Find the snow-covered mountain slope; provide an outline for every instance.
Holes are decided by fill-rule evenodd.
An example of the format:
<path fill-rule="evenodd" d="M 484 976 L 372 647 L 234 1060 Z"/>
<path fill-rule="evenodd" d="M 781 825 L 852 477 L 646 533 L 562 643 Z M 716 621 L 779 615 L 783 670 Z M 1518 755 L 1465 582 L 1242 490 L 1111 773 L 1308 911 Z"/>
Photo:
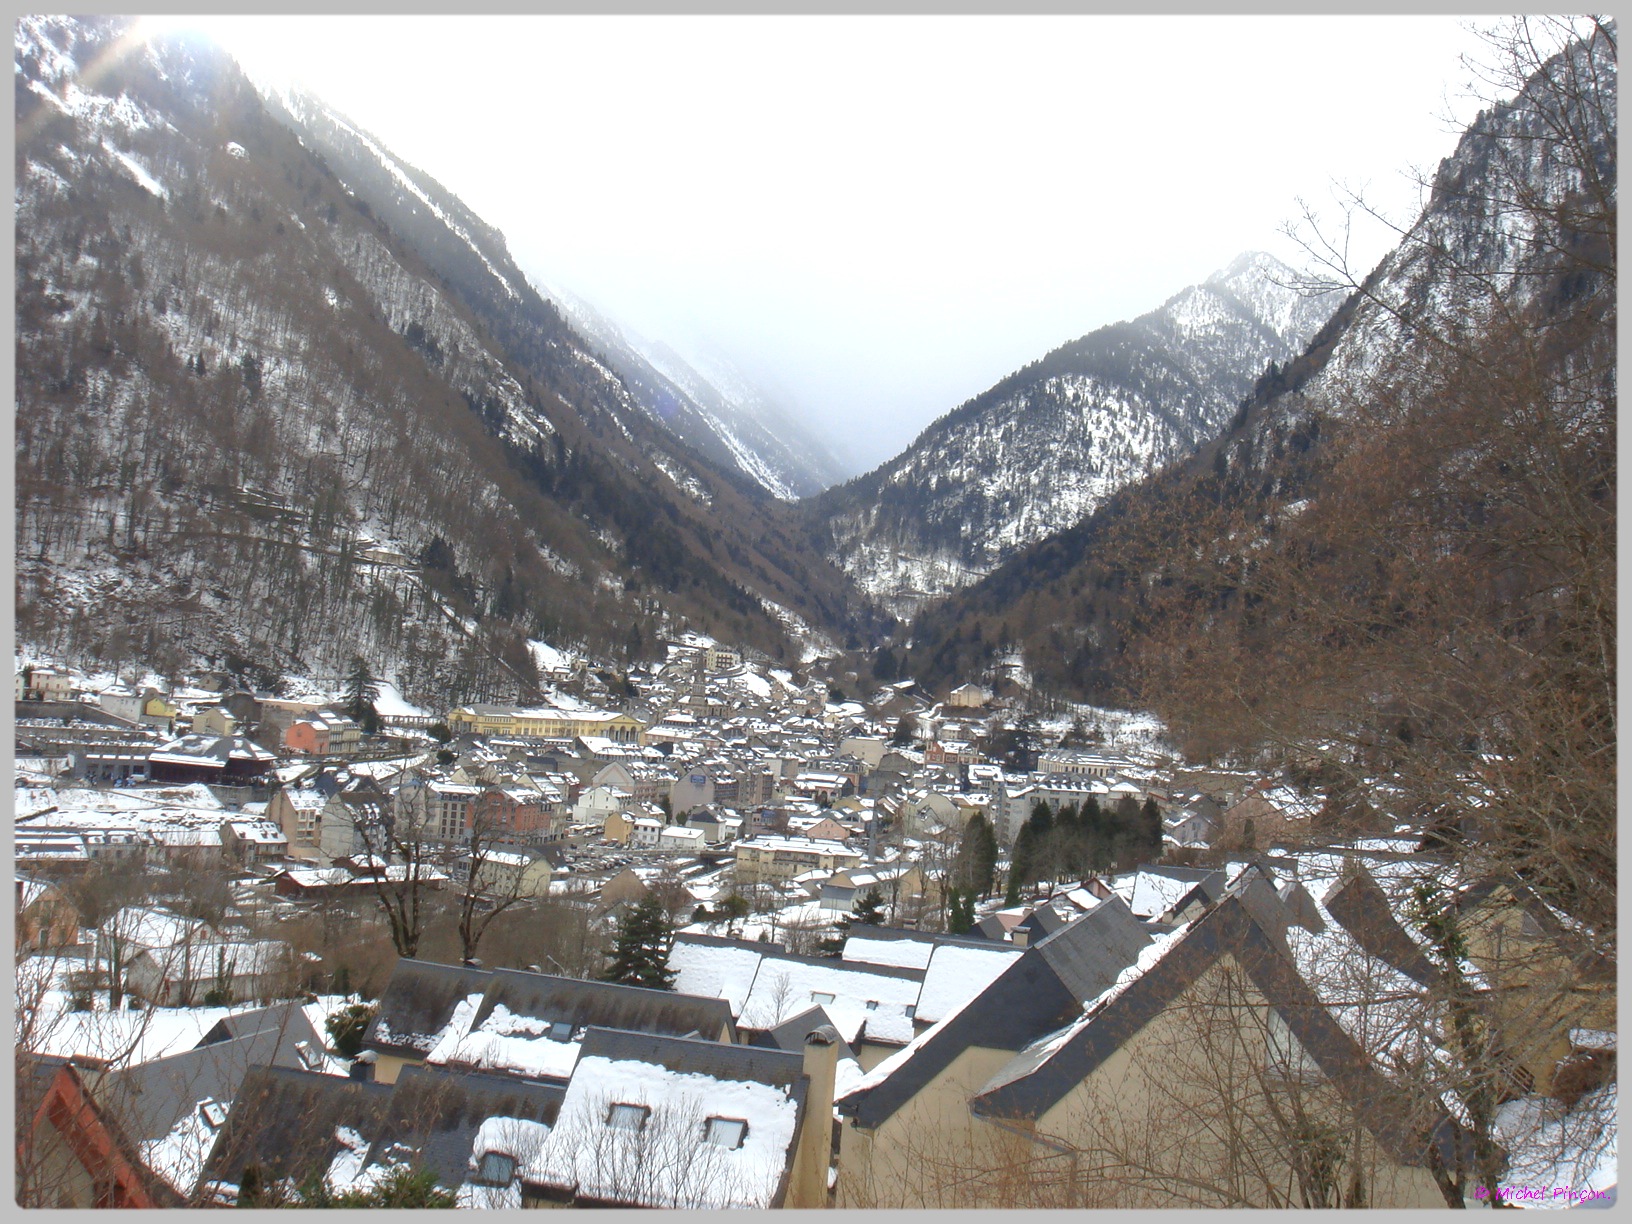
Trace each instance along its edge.
<path fill-rule="evenodd" d="M 714 363 L 706 374 L 666 343 L 652 340 L 613 320 L 576 295 L 546 284 L 541 289 L 620 375 L 652 415 L 701 452 L 729 470 L 734 469 L 779 499 L 790 501 L 815 494 L 841 480 L 845 474 L 837 461 L 808 429 L 751 380 L 729 366 Z"/>
<path fill-rule="evenodd" d="M 831 533 L 831 555 L 868 591 L 900 613 L 972 581 L 1026 545 L 1081 520 L 1119 487 L 1191 451 L 1221 431 L 1265 367 L 1296 354 L 1337 304 L 1333 295 L 1306 296 L 1295 289 L 1293 273 L 1267 255 L 1251 253 L 1136 320 L 1111 325 L 1057 349 L 936 422 L 896 459 L 816 500 L 812 505 Z"/>
<path fill-rule="evenodd" d="M 1187 513 L 1234 516 L 1236 535 L 1212 557 L 1270 546 L 1278 523 L 1319 519 L 1333 436 L 1375 447 L 1374 485 L 1402 478 L 1408 467 L 1442 503 L 1424 495 L 1425 522 L 1484 526 L 1514 514 L 1564 506 L 1580 511 L 1566 563 L 1550 556 L 1551 573 L 1528 585 L 1514 568 L 1495 586 L 1546 593 L 1563 573 L 1576 581 L 1603 552 L 1602 521 L 1614 506 L 1614 367 L 1617 72 L 1612 30 L 1587 26 L 1589 37 L 1512 83 L 1516 94 L 1481 113 L 1437 170 L 1424 211 L 1389 254 L 1359 282 L 1302 353 L 1265 373 L 1222 434 L 1185 462 L 1125 488 L 1083 521 L 1038 542 L 913 622 L 911 670 L 925 684 L 979 678 L 997 655 L 1018 649 L 1039 683 L 1083 695 L 1128 694 L 1130 644 L 1136 633 L 1158 635 L 1188 617 L 1200 624 L 1217 608 L 1185 605 L 1163 625 L 1148 593 L 1167 582 L 1160 554 L 1172 539 L 1213 531 L 1213 517 L 1187 525 Z M 1511 402 L 1516 406 L 1483 433 L 1465 431 L 1466 418 Z M 1495 393 L 1445 389 L 1449 378 L 1505 380 Z M 1491 484 L 1478 497 L 1466 496 L 1467 482 L 1488 465 Z M 1483 540 L 1491 557 L 1525 541 L 1517 527 L 1509 540 Z M 1469 533 L 1448 532 L 1444 544 L 1447 570 Z M 1514 625 L 1546 624 L 1549 616 L 1513 614 Z M 1150 540 L 1140 524 L 1159 524 L 1169 540 Z M 1537 486 L 1504 487 L 1533 477 Z"/>
<path fill-rule="evenodd" d="M 343 183 L 441 272 L 470 292 L 537 311 L 545 298 L 625 386 L 643 412 L 712 463 L 785 501 L 816 492 L 837 478 L 834 461 L 806 432 L 769 410 L 762 397 L 734 397 L 713 386 L 697 372 L 619 325 L 578 297 L 547 287 L 535 287 L 512 260 L 505 239 L 434 178 L 406 163 L 368 133 L 309 93 L 261 86 L 271 108 L 334 168 Z"/>
<path fill-rule="evenodd" d="M 649 651 L 661 631 L 684 623 L 774 655 L 797 651 L 768 601 L 826 629 L 846 623 L 853 593 L 840 572 L 802 548 L 789 509 L 727 475 L 658 425 L 558 313 L 506 267 L 501 240 L 388 158 L 369 154 L 396 189 L 404 235 L 340 182 L 331 166 L 274 116 L 229 58 L 205 41 L 170 37 L 146 44 L 123 19 L 28 17 L 15 28 L 18 639 L 85 662 L 140 652 L 179 663 L 232 657 L 265 670 L 337 671 L 362 652 L 412 699 L 476 698 L 528 691 L 536 679 L 526 641 L 540 638 L 606 655 Z"/>

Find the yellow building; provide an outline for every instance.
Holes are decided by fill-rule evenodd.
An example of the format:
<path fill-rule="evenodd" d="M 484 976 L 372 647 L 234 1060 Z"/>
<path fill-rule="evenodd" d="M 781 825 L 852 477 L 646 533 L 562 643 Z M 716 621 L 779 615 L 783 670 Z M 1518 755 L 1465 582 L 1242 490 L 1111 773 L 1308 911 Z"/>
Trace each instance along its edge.
<path fill-rule="evenodd" d="M 735 843 L 734 852 L 736 878 L 739 883 L 764 880 L 771 881 L 787 880 L 813 870 L 833 871 L 860 866 L 862 853 L 848 848 L 841 842 L 803 837 L 765 835 Z"/>
<path fill-rule="evenodd" d="M 1030 948 L 968 1006 L 932 1028 L 839 1100 L 844 1126 L 838 1190 L 839 1207 L 1195 1207 L 1446 1206 L 1429 1163 L 1464 1148 L 1465 1137 L 1434 1096 L 1411 1093 L 1382 1074 L 1305 981 L 1286 949 L 1287 912 L 1268 883 L 1255 879 L 1236 889 L 1165 947 L 1157 948 L 1116 899 Z"/>
<path fill-rule="evenodd" d="M 597 736 L 621 743 L 644 744 L 645 725 L 627 714 L 592 709 L 564 710 L 552 707 L 523 707 L 478 703 L 450 711 L 446 722 L 454 734 L 473 734 L 485 736 L 526 736 L 557 739 L 570 739 L 581 736 Z"/>

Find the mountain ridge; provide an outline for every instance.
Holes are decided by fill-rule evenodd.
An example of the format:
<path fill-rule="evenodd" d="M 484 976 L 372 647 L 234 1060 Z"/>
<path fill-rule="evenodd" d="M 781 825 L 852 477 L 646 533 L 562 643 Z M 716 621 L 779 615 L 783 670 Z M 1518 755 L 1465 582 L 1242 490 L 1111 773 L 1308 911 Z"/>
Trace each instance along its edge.
<path fill-rule="evenodd" d="M 828 553 L 868 592 L 900 616 L 981 576 L 1019 549 L 1077 521 L 1126 482 L 1188 452 L 1223 428 L 1258 374 L 1272 361 L 1289 359 L 1335 304 L 1327 297 L 1303 300 L 1291 287 L 1293 273 L 1262 253 L 1247 253 L 1204 281 L 1180 290 L 1146 315 L 1105 326 L 1056 348 L 939 418 L 899 455 L 869 472 L 810 501 L 814 529 L 826 533 Z M 1282 336 L 1258 312 L 1264 311 L 1295 334 Z"/>

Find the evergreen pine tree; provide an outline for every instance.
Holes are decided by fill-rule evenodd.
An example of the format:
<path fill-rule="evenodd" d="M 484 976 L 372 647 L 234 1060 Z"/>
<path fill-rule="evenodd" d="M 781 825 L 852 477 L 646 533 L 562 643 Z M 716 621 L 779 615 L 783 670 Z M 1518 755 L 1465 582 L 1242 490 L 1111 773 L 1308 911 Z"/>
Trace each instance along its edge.
<path fill-rule="evenodd" d="M 1011 908 L 1020 904 L 1020 875 L 1011 862 L 1004 899 L 1004 908 Z"/>
<path fill-rule="evenodd" d="M 819 955 L 830 958 L 840 958 L 854 920 L 852 915 L 845 914 L 834 925 L 834 932 L 818 941 L 817 950 Z"/>
<path fill-rule="evenodd" d="M 885 917 L 884 901 L 876 886 L 870 889 L 854 906 L 854 922 L 859 925 L 879 926 L 883 924 Z"/>
<path fill-rule="evenodd" d="M 669 951 L 673 940 L 674 928 L 664 911 L 661 901 L 654 893 L 649 893 L 635 906 L 624 913 L 610 963 L 602 980 L 671 991 L 676 974 L 668 965 Z"/>
<path fill-rule="evenodd" d="M 1159 808 L 1153 796 L 1147 798 L 1141 810 L 1141 823 L 1144 839 L 1151 855 L 1155 859 L 1160 859 L 1163 852 L 1163 823 Z"/>
<path fill-rule="evenodd" d="M 1027 824 L 1035 837 L 1040 837 L 1047 834 L 1054 827 L 1054 815 L 1052 807 L 1044 800 L 1038 799 L 1034 805 Z"/>
<path fill-rule="evenodd" d="M 1018 890 L 1031 883 L 1035 878 L 1035 852 L 1036 836 L 1029 824 L 1022 827 L 1017 837 L 1011 854 L 1010 891 L 1017 895 Z"/>
<path fill-rule="evenodd" d="M 379 681 L 372 673 L 365 659 L 360 655 L 353 655 L 344 679 L 346 699 L 345 708 L 347 714 L 356 721 L 365 733 L 372 734 L 379 730 L 379 718 L 376 708 L 379 692 Z"/>

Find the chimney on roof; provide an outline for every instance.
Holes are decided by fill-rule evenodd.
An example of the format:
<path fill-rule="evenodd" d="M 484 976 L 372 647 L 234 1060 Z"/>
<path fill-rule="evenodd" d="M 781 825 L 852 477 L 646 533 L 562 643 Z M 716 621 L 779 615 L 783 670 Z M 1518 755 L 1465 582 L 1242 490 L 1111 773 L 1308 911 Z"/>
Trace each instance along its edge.
<path fill-rule="evenodd" d="M 840 1038 L 832 1025 L 824 1024 L 806 1035 L 803 1051 L 803 1071 L 808 1081 L 804 1114 L 786 1196 L 782 1206 L 789 1208 L 828 1208 L 831 1204 L 828 1192 L 828 1172 L 833 1160 L 835 1124 L 833 1105 Z"/>
<path fill-rule="evenodd" d="M 354 1059 L 349 1066 L 349 1079 L 365 1082 L 372 1082 L 375 1078 L 377 1054 L 370 1050 L 363 1050 Z"/>

